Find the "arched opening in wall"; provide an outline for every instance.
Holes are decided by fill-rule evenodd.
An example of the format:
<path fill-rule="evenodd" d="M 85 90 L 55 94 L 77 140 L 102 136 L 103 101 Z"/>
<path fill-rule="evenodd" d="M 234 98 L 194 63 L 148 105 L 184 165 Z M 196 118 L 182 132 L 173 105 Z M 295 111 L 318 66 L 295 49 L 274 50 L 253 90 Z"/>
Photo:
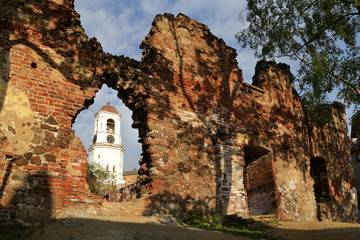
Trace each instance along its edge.
<path fill-rule="evenodd" d="M 139 168 L 139 162 L 142 152 L 142 147 L 139 142 L 139 137 L 138 130 L 133 128 L 132 111 L 126 107 L 122 100 L 118 98 L 118 91 L 111 88 L 104 84 L 97 93 L 94 99 L 94 103 L 89 108 L 82 111 L 77 115 L 72 127 L 75 131 L 75 135 L 80 138 L 88 154 L 88 161 L 92 158 L 102 163 L 104 169 L 110 172 L 119 174 L 124 181 L 128 171 L 136 175 Z M 122 167 L 116 161 L 122 151 L 123 157 Z M 96 144 L 103 146 L 89 152 Z M 105 109 L 105 113 L 99 115 L 100 109 Z M 109 149 L 104 149 L 104 146 L 108 146 Z M 114 108 L 116 111 L 114 114 Z M 116 113 L 120 115 L 119 117 Z"/>
<path fill-rule="evenodd" d="M 276 204 L 275 197 L 275 188 L 273 172 L 273 167 L 272 154 L 269 154 L 269 150 L 261 146 L 247 146 L 244 150 L 245 165 L 244 176 L 244 185 L 247 192 L 248 202 L 249 211 L 250 215 L 259 215 L 270 214 L 275 213 Z"/>
<path fill-rule="evenodd" d="M 310 160 L 310 174 L 314 181 L 314 193 L 316 201 L 317 207 L 317 217 L 319 221 L 323 220 L 324 218 L 328 218 L 330 204 L 329 206 L 329 202 L 330 198 L 329 193 L 329 186 L 326 166 L 325 161 L 325 159 L 321 157 L 312 157 Z"/>
<path fill-rule="evenodd" d="M 110 118 L 110 119 L 107 120 L 106 125 L 106 132 L 110 134 L 114 134 L 115 132 L 115 122 L 114 120 Z"/>

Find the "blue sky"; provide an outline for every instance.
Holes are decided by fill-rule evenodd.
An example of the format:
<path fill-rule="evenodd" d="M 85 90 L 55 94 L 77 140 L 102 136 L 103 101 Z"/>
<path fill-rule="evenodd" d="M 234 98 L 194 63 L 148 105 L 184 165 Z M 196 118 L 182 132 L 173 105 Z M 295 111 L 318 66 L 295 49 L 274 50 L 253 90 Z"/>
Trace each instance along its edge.
<path fill-rule="evenodd" d="M 255 67 L 257 60 L 251 51 L 242 49 L 235 38 L 235 34 L 247 25 L 245 12 L 241 16 L 240 14 L 246 7 L 246 0 L 172 0 L 171 1 L 161 0 L 75 0 L 75 9 L 81 16 L 82 25 L 89 37 L 96 37 L 101 44 L 105 52 L 107 52 L 118 55 L 125 55 L 140 61 L 142 52 L 139 46 L 141 42 L 149 32 L 153 19 L 157 14 L 170 13 L 176 15 L 182 13 L 208 26 L 214 35 L 224 40 L 226 44 L 236 49 L 238 54 L 237 59 L 239 67 L 243 70 L 244 78 L 245 82 L 251 83 L 251 79 L 254 73 Z M 138 161 L 141 153 L 141 146 L 138 142 L 138 134 L 137 130 L 131 128 L 132 121 L 131 116 L 131 111 L 125 107 L 121 100 L 116 97 L 117 90 L 109 89 L 105 84 L 95 97 L 95 103 L 86 110 L 82 111 L 78 116 L 73 126 L 75 130 L 75 134 L 81 139 L 86 149 L 90 146 L 93 132 L 93 115 L 109 100 L 122 116 L 122 144 L 125 150 L 124 165 L 124 170 L 131 170 L 139 167 Z M 292 73 L 296 75 L 296 64 L 292 63 L 285 59 L 281 59 L 281 61 L 291 65 Z M 351 111 L 348 111 L 348 116 L 351 116 Z"/>

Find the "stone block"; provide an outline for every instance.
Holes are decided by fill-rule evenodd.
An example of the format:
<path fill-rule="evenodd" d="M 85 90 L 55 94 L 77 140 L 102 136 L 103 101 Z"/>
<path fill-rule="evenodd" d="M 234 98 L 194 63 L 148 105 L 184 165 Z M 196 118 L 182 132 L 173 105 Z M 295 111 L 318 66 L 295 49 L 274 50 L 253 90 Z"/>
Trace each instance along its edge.
<path fill-rule="evenodd" d="M 51 125 L 59 125 L 55 118 L 53 116 L 49 116 L 45 121 L 45 123 L 47 123 Z"/>
<path fill-rule="evenodd" d="M 44 156 L 46 160 L 46 161 L 50 162 L 54 162 L 55 164 L 56 160 L 56 156 L 51 154 L 45 154 Z"/>
<path fill-rule="evenodd" d="M 13 158 L 13 163 L 19 166 L 27 165 L 28 164 L 28 160 L 22 156 L 18 155 L 15 155 Z"/>
<path fill-rule="evenodd" d="M 33 154 L 34 153 L 29 152 L 23 155 L 27 160 L 30 160 Z"/>
<path fill-rule="evenodd" d="M 41 166 L 41 160 L 39 156 L 35 156 L 33 157 L 32 157 L 30 161 L 31 163 L 39 166 L 40 164 Z"/>
<path fill-rule="evenodd" d="M 38 155 L 40 154 L 44 154 L 46 152 L 46 148 L 42 146 L 36 146 L 34 150 L 34 153 Z"/>

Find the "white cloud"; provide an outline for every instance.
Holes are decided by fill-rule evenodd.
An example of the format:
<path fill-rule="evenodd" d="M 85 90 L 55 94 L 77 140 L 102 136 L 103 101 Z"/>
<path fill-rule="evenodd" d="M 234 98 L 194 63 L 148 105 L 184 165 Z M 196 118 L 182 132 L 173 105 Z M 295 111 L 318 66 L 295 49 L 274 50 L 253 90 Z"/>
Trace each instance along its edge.
<path fill-rule="evenodd" d="M 145 16 L 153 18 L 158 14 L 163 14 L 164 12 L 168 7 L 166 3 L 168 3 L 168 1 L 158 0 L 150 0 L 152 1 L 146 0 L 140 0 L 139 3 L 141 11 Z"/>

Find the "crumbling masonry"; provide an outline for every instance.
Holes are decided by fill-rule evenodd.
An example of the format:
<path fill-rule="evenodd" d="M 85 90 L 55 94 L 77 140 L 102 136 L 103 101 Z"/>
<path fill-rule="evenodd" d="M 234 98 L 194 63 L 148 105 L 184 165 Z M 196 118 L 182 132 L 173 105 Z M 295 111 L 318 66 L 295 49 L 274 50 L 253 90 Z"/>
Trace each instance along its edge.
<path fill-rule="evenodd" d="M 143 55 L 141 62 L 125 57 L 104 53 L 96 39 L 89 39 L 82 28 L 72 0 L 0 0 L 0 193 L 1 221 L 29 222 L 45 220 L 75 206 L 100 207 L 101 199 L 92 195 L 86 183 L 86 151 L 70 126 L 77 114 L 91 104 L 96 93 L 104 83 L 119 91 L 119 96 L 133 112 L 133 127 L 138 129 L 144 155 L 140 164 L 140 181 L 136 190 L 137 212 L 143 214 L 166 212 L 181 214 L 198 206 L 208 211 L 216 210 L 224 214 L 237 214 L 245 216 L 273 212 L 281 219 L 302 220 L 330 219 L 340 221 L 355 221 L 357 212 L 356 193 L 353 174 L 350 164 L 349 142 L 344 107 L 336 104 L 329 106 L 333 122 L 320 126 L 311 121 L 309 114 L 304 108 L 292 84 L 292 76 L 287 65 L 263 61 L 258 63 L 252 85 L 243 83 L 242 72 L 237 66 L 235 50 L 213 35 L 206 26 L 181 14 L 176 17 L 170 14 L 156 16 L 149 33 L 141 44 Z"/>

